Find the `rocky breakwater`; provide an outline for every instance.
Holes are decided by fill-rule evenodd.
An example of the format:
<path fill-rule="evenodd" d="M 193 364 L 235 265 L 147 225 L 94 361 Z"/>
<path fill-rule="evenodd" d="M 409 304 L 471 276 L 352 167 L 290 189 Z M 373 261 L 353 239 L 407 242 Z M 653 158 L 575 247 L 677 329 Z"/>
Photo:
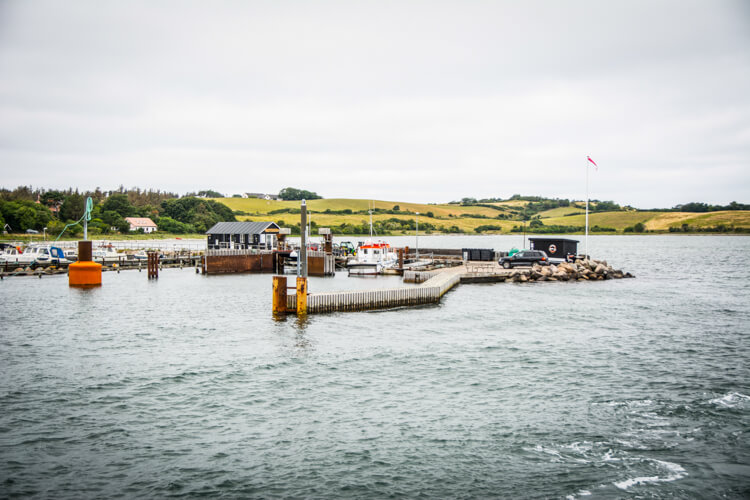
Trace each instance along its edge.
<path fill-rule="evenodd" d="M 614 279 L 631 278 L 635 277 L 630 273 L 615 269 L 605 261 L 599 261 L 591 259 L 579 259 L 572 263 L 568 263 L 552 264 L 548 266 L 542 266 L 535 263 L 530 270 L 515 270 L 509 274 L 505 281 L 514 282 L 543 281 L 590 281 Z"/>

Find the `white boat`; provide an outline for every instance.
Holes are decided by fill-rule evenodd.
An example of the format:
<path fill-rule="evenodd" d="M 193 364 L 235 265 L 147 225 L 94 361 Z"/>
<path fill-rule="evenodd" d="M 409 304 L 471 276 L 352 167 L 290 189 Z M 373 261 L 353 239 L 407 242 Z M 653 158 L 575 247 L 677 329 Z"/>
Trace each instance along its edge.
<path fill-rule="evenodd" d="M 397 266 L 398 260 L 398 256 L 388 243 L 382 242 L 368 242 L 357 247 L 356 257 L 347 262 L 347 268 L 349 275 L 374 275 L 381 274 L 384 269 Z"/>
<path fill-rule="evenodd" d="M 358 246 L 355 257 L 347 262 L 347 268 L 349 276 L 356 276 L 377 275 L 382 273 L 385 268 L 395 267 L 398 263 L 398 258 L 396 253 L 387 242 L 372 242 L 373 229 L 372 216 L 372 210 L 369 210 L 370 218 L 370 236 L 371 240 Z"/>
<path fill-rule="evenodd" d="M 124 256 L 117 252 L 116 248 L 110 245 L 103 245 L 92 251 L 92 258 L 94 261 L 105 262 L 117 262 Z"/>
<path fill-rule="evenodd" d="M 66 258 L 62 249 L 58 247 L 47 244 L 32 244 L 25 248 L 22 253 L 18 253 L 16 249 L 5 249 L 0 256 L 0 262 L 15 265 L 22 265 L 26 266 L 34 264 L 65 264 L 71 262 Z"/>
<path fill-rule="evenodd" d="M 11 262 L 15 262 L 22 253 L 22 251 L 17 246 L 10 244 L 4 243 L 0 243 L 0 263 Z"/>

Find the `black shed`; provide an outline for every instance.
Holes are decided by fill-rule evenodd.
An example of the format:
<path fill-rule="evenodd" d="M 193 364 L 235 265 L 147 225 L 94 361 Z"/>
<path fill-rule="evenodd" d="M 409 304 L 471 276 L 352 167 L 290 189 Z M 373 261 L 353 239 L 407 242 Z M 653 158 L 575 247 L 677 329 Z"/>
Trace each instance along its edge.
<path fill-rule="evenodd" d="M 578 240 L 563 238 L 529 238 L 530 245 L 530 249 L 541 250 L 547 253 L 548 257 L 558 259 L 566 260 L 569 255 L 577 256 L 577 248 Z"/>
<path fill-rule="evenodd" d="M 206 232 L 208 249 L 272 249 L 276 247 L 279 230 L 279 226 L 273 222 L 218 222 Z"/>

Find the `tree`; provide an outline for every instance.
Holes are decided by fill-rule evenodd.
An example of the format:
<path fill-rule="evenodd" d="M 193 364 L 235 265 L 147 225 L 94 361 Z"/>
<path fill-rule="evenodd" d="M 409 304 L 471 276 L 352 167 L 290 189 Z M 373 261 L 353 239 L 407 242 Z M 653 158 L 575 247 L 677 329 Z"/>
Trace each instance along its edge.
<path fill-rule="evenodd" d="M 319 199 L 323 198 L 317 194 L 317 193 L 305 190 L 302 190 L 290 187 L 282 189 L 279 193 L 279 198 L 289 201 L 292 200 L 300 200 L 304 199 L 306 200 Z"/>
<path fill-rule="evenodd" d="M 61 206 L 59 213 L 59 217 L 63 220 L 75 221 L 81 218 L 84 212 L 85 202 L 85 197 L 76 192 L 66 196 Z"/>
<path fill-rule="evenodd" d="M 129 217 L 134 215 L 134 208 L 129 201 L 127 194 L 113 194 L 105 200 L 102 206 L 102 211 L 113 211 L 118 213 L 122 217 Z"/>

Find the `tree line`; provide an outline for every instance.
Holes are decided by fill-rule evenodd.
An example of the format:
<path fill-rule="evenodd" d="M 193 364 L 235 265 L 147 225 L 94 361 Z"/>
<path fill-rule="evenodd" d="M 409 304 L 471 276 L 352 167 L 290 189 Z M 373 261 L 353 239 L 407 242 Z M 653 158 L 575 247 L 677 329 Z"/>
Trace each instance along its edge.
<path fill-rule="evenodd" d="M 94 191 L 62 190 L 50 190 L 23 186 L 12 190 L 0 189 L 0 224 L 6 232 L 46 231 L 53 236 L 60 233 L 67 224 L 73 224 L 66 232 L 71 236 L 82 235 L 83 228 L 81 224 L 74 224 L 82 218 L 87 197 L 91 197 L 93 202 L 92 218 L 88 225 L 90 234 L 129 233 L 131 227 L 126 217 L 147 217 L 156 223 L 159 231 L 179 234 L 204 232 L 215 223 L 225 221 L 237 221 L 230 208 L 218 202 L 192 196 L 180 197 L 176 194 L 158 190 L 125 189 L 122 185 L 118 190 L 104 192 L 97 187 Z"/>

